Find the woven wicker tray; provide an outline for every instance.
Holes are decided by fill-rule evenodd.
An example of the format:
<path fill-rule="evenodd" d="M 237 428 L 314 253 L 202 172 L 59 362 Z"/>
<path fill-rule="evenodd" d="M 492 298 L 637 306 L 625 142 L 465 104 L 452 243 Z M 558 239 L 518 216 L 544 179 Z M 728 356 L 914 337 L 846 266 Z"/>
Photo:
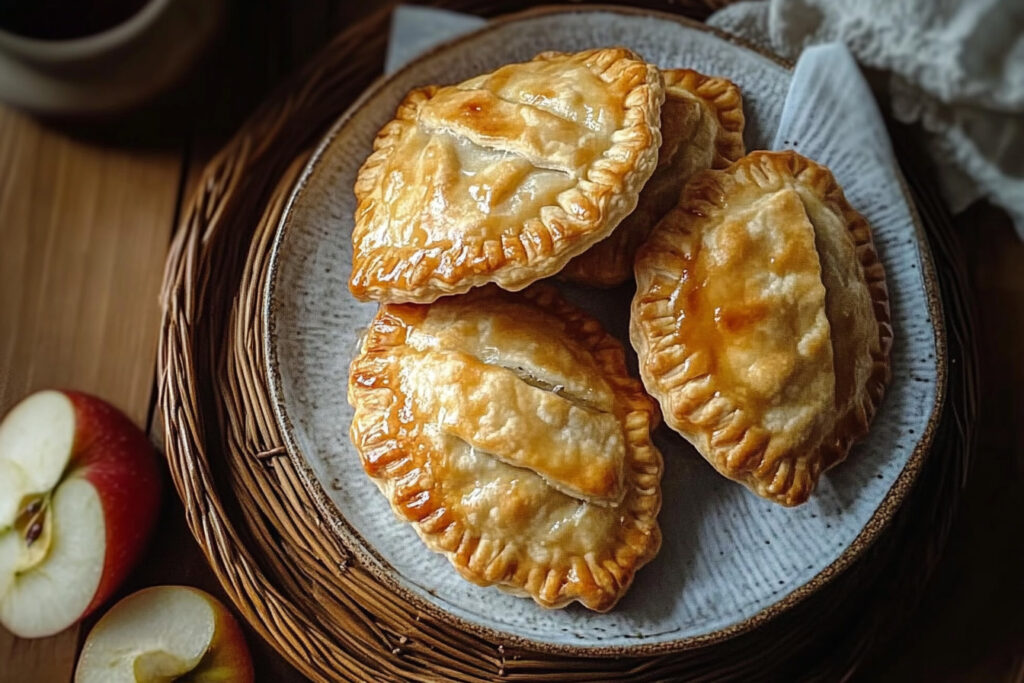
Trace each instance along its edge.
<path fill-rule="evenodd" d="M 270 245 L 284 201 L 318 137 L 381 71 L 389 17 L 384 11 L 347 30 L 251 118 L 208 167 L 185 213 L 169 256 L 163 295 L 164 314 L 160 351 L 159 408 L 165 424 L 166 456 L 189 524 L 226 592 L 253 627 L 302 672 L 313 679 L 514 680 L 593 680 L 686 678 L 695 680 L 832 679 L 846 675 L 900 627 L 916 605 L 943 546 L 966 474 L 977 407 L 974 351 L 963 274 L 949 220 L 914 152 L 896 147 L 931 242 L 946 316 L 948 393 L 931 454 L 912 493 L 875 544 L 843 574 L 778 618 L 735 638 L 682 652 L 647 658 L 593 659 L 569 658 L 516 649 L 463 632 L 418 611 L 362 567 L 329 532 L 282 446 L 267 391 L 260 305 Z M 490 16 L 526 6 L 521 2 L 486 3 L 463 1 L 442 4 Z M 660 5 L 699 19 L 708 14 L 706 4 L 677 1 Z"/>

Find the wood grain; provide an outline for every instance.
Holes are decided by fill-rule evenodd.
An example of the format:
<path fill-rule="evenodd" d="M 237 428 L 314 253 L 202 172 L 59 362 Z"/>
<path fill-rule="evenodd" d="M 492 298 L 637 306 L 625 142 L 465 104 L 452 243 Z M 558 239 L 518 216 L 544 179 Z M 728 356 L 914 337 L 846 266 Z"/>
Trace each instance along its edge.
<path fill-rule="evenodd" d="M 44 683 L 69 681 L 75 664 L 79 635 L 79 628 L 75 627 L 49 638 L 30 640 L 15 637 L 0 627 L 0 683 L 24 683 L 28 681 L 37 681 Z"/>
<path fill-rule="evenodd" d="M 181 115 L 189 134 L 189 144 L 177 144 L 173 135 L 154 149 L 87 142 L 0 106 L 0 413 L 32 389 L 50 385 L 71 385 L 106 397 L 142 424 L 150 402 L 158 314 L 156 298 L 182 174 L 194 183 L 205 163 L 276 80 L 311 55 L 329 36 L 379 5 L 319 0 L 296 4 L 275 0 L 269 3 L 235 3 L 228 33 L 220 43 L 234 56 L 213 55 L 217 70 L 201 69 Z M 978 206 L 959 221 L 979 301 L 985 385 L 982 444 L 960 519 L 923 610 L 903 641 L 894 643 L 892 652 L 860 675 L 860 680 L 1024 680 L 1024 605 L 1021 501 L 1024 497 L 1024 354 L 1024 250 L 1001 213 Z M 194 584 L 214 591 L 217 585 L 186 528 L 180 501 L 168 490 L 157 543 L 125 591 L 156 582 Z M 0 683 L 70 681 L 80 637 L 79 628 L 35 641 L 17 639 L 0 629 Z M 249 631 L 262 680 L 303 680 Z"/>
<path fill-rule="evenodd" d="M 1024 582 L 1020 581 L 1024 570 L 1024 517 L 1020 509 L 1024 494 L 1024 360 L 1024 243 L 1017 237 L 1006 214 L 982 201 L 956 218 L 958 233 L 970 274 L 977 310 L 981 379 L 981 409 L 978 429 L 979 445 L 959 514 L 926 598 L 902 640 L 893 644 L 874 665 L 860 673 L 859 680 L 893 682 L 912 680 L 949 681 L 1024 681 Z"/>
<path fill-rule="evenodd" d="M 117 120 L 99 126 L 101 141 L 75 139 L 82 126 L 49 126 L 0 105 L 0 325 L 0 414 L 29 392 L 46 386 L 67 386 L 97 394 L 118 406 L 143 427 L 151 404 L 159 316 L 158 295 L 166 254 L 180 201 L 194 191 L 201 170 L 272 86 L 293 67 L 313 54 L 334 31 L 334 12 L 361 14 L 371 8 L 340 9 L 337 2 L 309 1 L 296 8 L 282 0 L 240 8 L 220 38 L 187 82 L 157 105 L 127 119 L 131 130 L 109 135 Z M 147 585 L 176 582 L 201 587 L 226 600 L 193 537 L 187 532 L 180 503 L 168 489 L 155 547 L 117 597 Z M 21 640 L 0 627 L 0 683 L 70 681 L 80 643 L 95 617 L 52 638 Z M 247 629 L 258 670 L 270 680 L 301 680 L 283 659 Z M 163 434 L 161 425 L 150 425 L 149 434 Z M 203 110 L 195 102 L 209 103 Z"/>
<path fill-rule="evenodd" d="M 0 386 L 0 414 L 29 392 L 45 387 L 72 387 L 97 395 L 117 405 L 139 424 L 144 426 L 150 406 L 159 315 L 157 296 L 175 211 L 181 168 L 180 148 L 151 151 L 104 146 L 78 140 L 5 107 L 0 107 Z M 79 641 L 78 626 L 53 637 L 31 641 L 20 640 L 0 628 L 0 683 L 32 681 L 69 681 Z"/>
<path fill-rule="evenodd" d="M 0 108 L 0 219 L 3 242 L 0 257 L 0 407 L 4 410 L 28 392 L 46 386 L 68 386 L 95 393 L 119 406 L 140 424 L 145 422 L 149 406 L 159 313 L 157 294 L 174 215 L 181 165 L 180 152 L 99 147 L 67 137 L 7 108 Z"/>

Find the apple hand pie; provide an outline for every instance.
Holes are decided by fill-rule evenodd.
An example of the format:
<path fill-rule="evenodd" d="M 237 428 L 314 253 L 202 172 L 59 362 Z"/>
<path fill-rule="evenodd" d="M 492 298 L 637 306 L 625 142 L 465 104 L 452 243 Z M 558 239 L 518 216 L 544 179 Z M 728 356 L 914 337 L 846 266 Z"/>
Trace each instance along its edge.
<path fill-rule="evenodd" d="M 538 285 L 518 294 L 489 287 L 429 304 L 382 304 L 350 369 L 349 400 L 356 410 L 350 432 L 365 469 L 402 520 L 409 521 L 428 547 L 445 555 L 462 576 L 479 585 L 496 585 L 515 594 L 529 596 L 544 607 L 557 608 L 576 600 L 597 612 L 609 610 L 627 590 L 637 569 L 654 557 L 662 541 L 656 517 L 660 507 L 661 456 L 649 436 L 658 419 L 657 409 L 638 381 L 627 374 L 623 348 L 591 318 L 560 299 L 552 287 Z"/>
<path fill-rule="evenodd" d="M 688 439 L 721 474 L 740 482 L 759 495 L 787 506 L 806 501 L 822 472 L 845 458 L 853 441 L 864 435 L 883 395 L 889 375 L 888 357 L 892 338 L 885 278 L 866 220 L 850 206 L 828 169 L 793 152 L 754 152 L 723 171 L 706 170 L 687 183 L 679 205 L 660 222 L 638 254 L 635 269 L 638 287 L 632 306 L 630 337 L 639 355 L 643 383 L 661 405 L 667 424 Z"/>
<path fill-rule="evenodd" d="M 399 106 L 394 120 L 382 128 L 374 142 L 374 150 L 360 169 L 355 186 L 357 205 L 353 235 L 353 267 L 348 287 L 356 297 L 366 300 L 426 303 L 491 282 L 513 292 L 561 270 L 568 260 L 604 238 L 635 208 L 640 191 L 656 167 L 664 89 L 660 72 L 625 48 L 603 48 L 573 54 L 545 53 L 528 62 L 508 65 L 450 87 L 429 86 L 412 91 Z"/>
<path fill-rule="evenodd" d="M 612 286 L 624 283 L 632 277 L 635 254 L 656 223 L 677 204 L 682 186 L 694 174 L 709 168 L 724 169 L 744 155 L 743 129 L 744 121 L 740 91 L 733 83 L 723 78 L 709 77 L 688 69 L 663 70 L 666 98 L 661 111 L 661 142 L 657 167 L 640 194 L 636 209 L 609 236 L 569 262 L 559 275 L 564 279 L 599 286 Z"/>

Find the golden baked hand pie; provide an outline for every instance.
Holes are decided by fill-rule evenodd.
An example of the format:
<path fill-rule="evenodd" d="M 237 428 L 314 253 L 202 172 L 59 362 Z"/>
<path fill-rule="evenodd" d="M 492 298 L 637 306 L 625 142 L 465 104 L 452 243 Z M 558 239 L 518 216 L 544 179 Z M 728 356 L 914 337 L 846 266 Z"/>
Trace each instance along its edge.
<path fill-rule="evenodd" d="M 378 133 L 373 152 L 360 169 L 355 186 L 357 205 L 353 235 L 353 268 L 349 285 L 355 297 L 382 301 L 426 303 L 491 282 L 511 291 L 521 289 L 534 281 L 557 273 L 570 258 L 607 236 L 635 206 L 640 191 L 656 167 L 663 85 L 659 71 L 625 48 L 607 48 L 571 54 L 546 53 L 529 62 L 508 65 L 453 86 L 430 86 L 412 91 L 399 106 L 395 118 Z"/>
<path fill-rule="evenodd" d="M 350 368 L 349 401 L 356 408 L 350 433 L 366 471 L 389 500 L 398 517 L 410 523 L 430 549 L 445 554 L 462 576 L 479 585 L 495 584 L 517 595 L 528 595 L 545 607 L 561 607 L 575 600 L 596 611 L 610 610 L 631 584 L 635 571 L 655 556 L 662 540 L 656 518 L 660 505 L 661 458 L 649 435 L 658 418 L 657 408 L 637 380 L 627 374 L 623 348 L 591 318 L 560 299 L 552 287 L 538 285 L 518 294 L 489 287 L 429 304 L 383 304 L 377 313 Z"/>
<path fill-rule="evenodd" d="M 885 279 L 866 220 L 850 206 L 828 169 L 793 152 L 754 152 L 723 171 L 705 171 L 687 183 L 679 205 L 660 222 L 638 254 L 636 264 L 637 291 L 632 304 L 630 338 L 639 355 L 641 375 L 649 392 L 660 402 L 667 424 L 687 438 L 721 474 L 740 482 L 759 495 L 788 506 L 805 502 L 822 472 L 845 458 L 853 441 L 866 433 L 889 377 L 888 355 L 892 337 Z"/>
<path fill-rule="evenodd" d="M 709 77 L 688 69 L 663 70 L 666 97 L 661 113 L 662 140 L 656 170 L 641 192 L 636 209 L 609 236 L 569 262 L 560 275 L 565 279 L 598 286 L 613 286 L 627 281 L 632 277 L 635 254 L 656 223 L 677 204 L 682 186 L 694 174 L 709 168 L 723 169 L 744 155 L 743 129 L 744 121 L 740 91 L 733 83 L 723 78 Z"/>

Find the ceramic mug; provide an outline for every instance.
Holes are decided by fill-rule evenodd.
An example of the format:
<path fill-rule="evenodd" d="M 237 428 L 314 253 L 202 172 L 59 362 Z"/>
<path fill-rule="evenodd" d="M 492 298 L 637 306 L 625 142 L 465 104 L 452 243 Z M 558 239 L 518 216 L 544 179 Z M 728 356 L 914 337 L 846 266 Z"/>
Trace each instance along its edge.
<path fill-rule="evenodd" d="M 174 83 L 194 61 L 215 33 L 223 15 L 224 0 L 147 0 L 134 14 L 110 27 L 89 35 L 67 39 L 44 39 L 17 34 L 0 27 L 0 101 L 39 113 L 58 115 L 89 115 L 115 112 L 129 108 L 154 96 Z"/>

